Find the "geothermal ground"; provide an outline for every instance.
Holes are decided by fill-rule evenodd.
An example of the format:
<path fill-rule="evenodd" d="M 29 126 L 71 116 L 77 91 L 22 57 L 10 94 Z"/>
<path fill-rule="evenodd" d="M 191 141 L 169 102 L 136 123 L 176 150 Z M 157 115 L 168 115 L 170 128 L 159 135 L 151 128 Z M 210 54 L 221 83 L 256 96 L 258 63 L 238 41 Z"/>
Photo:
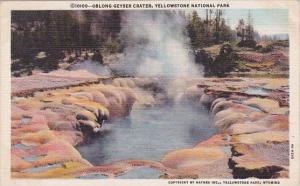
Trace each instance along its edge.
<path fill-rule="evenodd" d="M 119 78 L 101 77 L 80 72 L 67 72 L 59 71 L 46 74 L 38 74 L 26 77 L 12 79 L 11 167 L 12 177 L 17 178 L 253 178 L 283 178 L 288 177 L 289 166 L 288 129 L 289 100 L 288 95 L 288 78 L 205 78 L 183 79 L 146 78 Z"/>

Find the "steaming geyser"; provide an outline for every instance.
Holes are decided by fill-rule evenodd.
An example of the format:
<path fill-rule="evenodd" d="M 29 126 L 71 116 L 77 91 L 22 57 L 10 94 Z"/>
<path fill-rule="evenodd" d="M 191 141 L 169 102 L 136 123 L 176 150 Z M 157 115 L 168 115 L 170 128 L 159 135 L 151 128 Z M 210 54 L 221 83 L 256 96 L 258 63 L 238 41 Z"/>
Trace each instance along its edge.
<path fill-rule="evenodd" d="M 138 76 L 181 77 L 194 76 L 199 73 L 193 62 L 194 61 L 194 57 L 190 49 L 190 42 L 185 30 L 186 26 L 186 21 L 183 12 L 151 11 L 145 11 L 141 12 L 137 11 L 131 11 L 123 14 L 121 36 L 126 47 L 125 50 L 125 57 L 122 63 L 122 70 L 127 74 Z"/>
<path fill-rule="evenodd" d="M 130 159 L 136 160 L 141 159 L 153 160 L 157 161 L 167 152 L 180 148 L 184 148 L 192 146 L 201 139 L 205 139 L 216 131 L 210 124 L 206 109 L 193 107 L 191 103 L 178 102 L 178 98 L 186 89 L 187 83 L 186 79 L 200 74 L 194 64 L 194 57 L 189 47 L 189 40 L 185 32 L 185 19 L 181 12 L 169 12 L 151 11 L 143 12 L 135 11 L 125 12 L 122 18 L 122 26 L 121 35 L 122 39 L 125 43 L 125 58 L 120 62 L 119 71 L 126 74 L 142 77 L 159 77 L 159 84 L 160 88 L 164 89 L 162 94 L 166 94 L 165 98 L 174 100 L 175 104 L 145 108 L 137 106 L 133 108 L 129 116 L 120 120 L 111 121 L 112 130 L 92 143 L 78 148 L 84 158 L 97 165 Z M 149 95 L 154 95 L 158 101 L 160 92 L 147 90 Z M 152 178 L 157 178 L 157 176 L 147 173 Z M 97 148 L 97 153 L 92 152 Z M 133 175 L 135 179 L 139 175 Z M 151 80 L 158 78 L 148 78 Z"/>

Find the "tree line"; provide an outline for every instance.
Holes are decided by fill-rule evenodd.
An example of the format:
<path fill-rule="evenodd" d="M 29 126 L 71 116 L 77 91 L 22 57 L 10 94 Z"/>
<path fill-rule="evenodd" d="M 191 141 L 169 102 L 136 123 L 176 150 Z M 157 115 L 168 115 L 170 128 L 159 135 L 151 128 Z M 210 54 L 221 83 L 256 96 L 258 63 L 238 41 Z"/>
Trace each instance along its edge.
<path fill-rule="evenodd" d="M 40 52 L 45 52 L 53 64 L 48 64 L 45 68 L 49 68 L 54 69 L 58 67 L 58 61 L 64 57 L 63 51 L 72 51 L 76 50 L 76 55 L 80 55 L 81 50 L 85 51 L 90 50 L 113 53 L 118 52 L 122 52 L 126 44 L 126 38 L 120 34 L 122 27 L 122 21 L 126 21 L 126 17 L 122 17 L 123 11 L 115 10 L 95 11 L 87 10 L 81 11 L 12 11 L 12 18 L 11 31 L 12 37 L 11 45 L 12 59 L 19 59 L 19 63 L 11 66 L 18 68 L 22 68 L 27 65 L 32 68 L 36 65 L 34 60 L 36 55 Z M 251 24 L 246 25 L 243 20 L 239 21 L 237 29 L 231 29 L 225 19 L 224 10 L 218 10 L 206 9 L 203 17 L 199 16 L 198 11 L 186 12 L 180 12 L 180 16 L 184 16 L 186 23 L 186 32 L 190 40 L 191 46 L 195 53 L 197 59 L 202 59 L 196 62 L 206 66 L 207 72 L 212 73 L 220 73 L 218 69 L 214 69 L 209 66 L 218 66 L 215 61 L 209 58 L 207 62 L 203 62 L 207 57 L 202 49 L 209 46 L 237 40 L 237 37 L 241 37 L 242 44 L 246 45 L 250 43 L 256 45 L 253 41 L 257 34 Z M 230 57 L 226 57 L 227 53 L 220 51 L 220 61 L 227 61 L 229 64 L 233 58 L 231 54 L 234 51 L 228 46 L 223 46 L 224 51 L 230 51 Z M 226 71 L 233 70 L 233 65 L 230 64 Z M 172 17 L 175 12 L 168 12 Z"/>
<path fill-rule="evenodd" d="M 92 11 L 12 11 L 12 54 L 16 57 L 28 52 L 33 53 L 43 50 L 67 49 L 74 48 L 104 48 L 112 52 L 120 52 L 123 48 L 119 34 L 121 30 L 121 17 L 122 11 Z M 222 10 L 206 10 L 206 18 L 203 19 L 199 17 L 196 11 L 194 11 L 190 14 L 186 14 L 187 26 L 187 30 L 188 34 L 191 39 L 191 43 L 194 49 L 234 39 L 235 34 L 225 22 Z"/>
<path fill-rule="evenodd" d="M 189 36 L 191 39 L 191 43 L 193 48 L 196 49 L 216 44 L 222 43 L 227 41 L 231 41 L 236 39 L 236 32 L 229 27 L 226 23 L 224 16 L 223 18 L 224 12 L 223 10 L 211 10 L 206 9 L 205 16 L 206 17 L 202 18 L 198 15 L 197 11 L 193 11 L 192 13 L 187 15 L 188 23 L 187 28 Z"/>
<path fill-rule="evenodd" d="M 114 50 L 118 50 L 118 48 L 113 48 L 114 43 L 118 42 L 118 35 L 121 29 L 121 22 L 120 11 L 41 11 L 12 11 L 12 43 L 12 54 L 17 57 L 26 53 L 35 53 L 39 51 L 59 50 L 63 49 L 82 48 L 98 48 L 105 47 Z"/>

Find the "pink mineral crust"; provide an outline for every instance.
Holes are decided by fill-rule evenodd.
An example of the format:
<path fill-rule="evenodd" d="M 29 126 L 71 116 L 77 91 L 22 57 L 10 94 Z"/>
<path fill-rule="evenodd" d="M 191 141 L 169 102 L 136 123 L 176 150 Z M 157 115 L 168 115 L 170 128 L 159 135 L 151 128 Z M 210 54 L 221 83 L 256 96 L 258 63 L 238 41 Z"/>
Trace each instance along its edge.
<path fill-rule="evenodd" d="M 62 71 L 58 71 L 48 74 L 37 74 L 30 77 L 13 79 L 13 92 L 31 91 L 35 93 L 28 97 L 17 97 L 13 94 L 11 113 L 11 132 L 12 176 L 22 178 L 53 178 L 78 177 L 98 173 L 112 178 L 125 174 L 129 171 L 141 167 L 147 167 L 157 170 L 161 173 L 160 178 L 176 179 L 183 178 L 247 178 L 251 177 L 266 178 L 288 177 L 288 132 L 289 126 L 287 101 L 282 99 L 288 97 L 288 93 L 283 90 L 288 82 L 282 79 L 278 82 L 271 79 L 265 80 L 259 79 L 255 82 L 245 78 L 238 79 L 214 78 L 201 79 L 201 83 L 199 87 L 200 80 L 195 80 L 187 90 L 183 97 L 198 104 L 202 101 L 210 110 L 210 116 L 218 132 L 204 141 L 198 143 L 193 147 L 185 149 L 180 149 L 166 153 L 159 162 L 139 159 L 122 160 L 103 165 L 92 165 L 84 159 L 74 147 L 84 141 L 85 134 L 78 129 L 84 127 L 95 133 L 101 129 L 101 118 L 111 119 L 127 116 L 130 112 L 134 103 L 137 102 L 137 106 L 150 105 L 155 105 L 155 99 L 151 92 L 147 93 L 142 87 L 157 86 L 153 81 L 140 79 L 114 79 L 111 84 L 98 82 L 94 84 L 88 82 L 95 77 L 89 76 L 83 72 L 74 72 L 68 74 Z M 243 91 L 247 89 L 249 85 L 254 86 L 264 85 L 274 92 L 264 96 L 249 95 Z M 49 167 L 48 170 L 31 173 L 32 169 Z M 34 90 L 44 90 L 39 93 Z M 276 96 L 277 91 L 282 96 Z"/>
<path fill-rule="evenodd" d="M 272 61 L 280 60 L 284 62 L 286 64 L 288 64 L 288 54 L 284 53 L 286 52 L 278 51 L 276 51 L 269 54 L 265 54 L 253 53 L 250 52 L 238 55 L 242 58 L 241 59 L 252 62 Z"/>
<path fill-rule="evenodd" d="M 83 70 L 75 71 L 69 71 L 57 70 L 59 71 L 54 71 L 46 74 L 44 73 L 36 74 L 31 76 L 21 77 L 16 77 L 12 78 L 11 82 L 12 88 L 12 95 L 17 95 L 28 94 L 41 90 L 47 90 L 55 88 L 73 86 L 89 82 L 94 82 L 101 78 L 108 78 L 106 77 L 100 77 Z"/>
<path fill-rule="evenodd" d="M 161 173 L 162 174 L 171 170 L 163 165 L 162 163 L 155 161 L 134 159 L 136 160 L 122 160 L 118 161 L 108 164 L 90 167 L 79 170 L 81 171 L 74 172 L 74 175 L 85 175 L 99 173 L 107 176 L 110 178 L 116 177 L 129 171 L 140 167 L 147 167 L 160 171 Z"/>
<path fill-rule="evenodd" d="M 22 149 L 19 149 L 14 147 L 11 149 L 11 153 L 17 156 L 22 158 L 28 156 L 32 155 L 27 151 Z"/>
<path fill-rule="evenodd" d="M 229 145 L 228 140 L 227 142 L 228 135 L 226 134 L 217 134 L 213 136 L 204 141 L 197 144 L 196 144 L 195 148 L 198 147 L 209 146 L 207 147 L 212 146 L 222 146 Z"/>
<path fill-rule="evenodd" d="M 83 73 L 78 75 L 74 74 L 66 75 L 61 72 L 50 73 L 52 74 L 38 74 L 31 77 L 13 79 L 15 87 L 27 91 L 32 91 L 31 86 L 43 91 L 32 95 L 26 98 L 13 96 L 12 103 L 12 121 L 11 130 L 13 166 L 12 167 L 13 175 L 17 177 L 60 177 L 60 173 L 46 174 L 45 172 L 31 173 L 23 173 L 34 167 L 39 168 L 47 166 L 50 164 L 67 165 L 71 164 L 80 169 L 90 165 L 85 159 L 84 160 L 74 146 L 84 141 L 83 134 L 77 127 L 85 126 L 91 128 L 95 133 L 100 126 L 102 119 L 109 119 L 128 115 L 136 99 L 135 95 L 131 89 L 124 87 L 119 87 L 101 84 L 85 84 L 93 77 L 83 78 L 87 74 Z M 71 174 L 70 177 L 74 177 L 75 172 L 68 168 L 60 168 L 59 171 L 66 171 Z M 18 83 L 22 84 L 27 80 L 34 83 L 28 86 L 18 87 Z M 70 83 L 84 82 L 84 84 L 69 87 Z M 118 164 L 121 168 L 124 164 Z M 47 89 L 51 87 L 56 89 Z"/>
<path fill-rule="evenodd" d="M 55 70 L 57 71 L 52 71 L 48 73 L 40 73 L 36 75 L 38 75 L 50 77 L 57 77 L 66 78 L 83 79 L 87 80 L 92 79 L 99 78 L 99 76 L 89 72 L 85 70 L 68 71 L 64 70 Z"/>

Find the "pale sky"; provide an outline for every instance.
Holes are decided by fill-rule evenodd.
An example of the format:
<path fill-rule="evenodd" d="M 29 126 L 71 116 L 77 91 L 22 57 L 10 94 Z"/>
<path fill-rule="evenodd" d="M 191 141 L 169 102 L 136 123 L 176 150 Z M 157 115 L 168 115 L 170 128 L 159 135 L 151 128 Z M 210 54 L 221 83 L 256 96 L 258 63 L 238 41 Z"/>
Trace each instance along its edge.
<path fill-rule="evenodd" d="M 288 10 L 286 9 L 251 9 L 250 11 L 252 18 L 252 22 L 255 30 L 259 32 L 261 34 L 287 34 L 288 32 Z M 228 9 L 224 11 L 224 16 L 226 21 L 231 27 L 231 28 L 235 29 L 238 23 L 239 19 L 243 18 L 246 22 L 247 24 L 249 9 Z M 198 10 L 199 15 L 202 17 L 206 16 L 205 15 L 205 10 Z"/>

